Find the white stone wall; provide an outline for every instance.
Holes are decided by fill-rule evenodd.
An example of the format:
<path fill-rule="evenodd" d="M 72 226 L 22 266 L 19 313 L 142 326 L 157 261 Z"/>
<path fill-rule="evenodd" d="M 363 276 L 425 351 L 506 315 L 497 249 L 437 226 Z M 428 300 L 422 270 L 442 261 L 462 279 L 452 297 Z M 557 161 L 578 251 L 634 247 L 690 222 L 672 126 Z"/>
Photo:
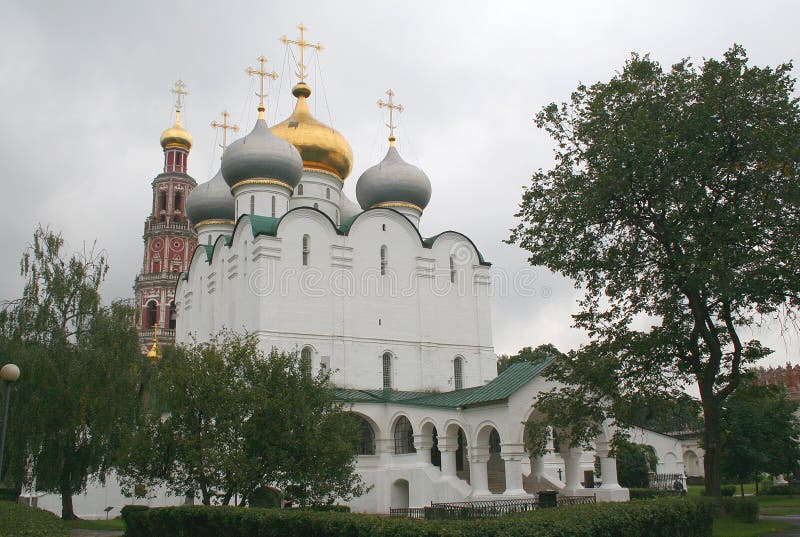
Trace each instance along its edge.
<path fill-rule="evenodd" d="M 451 231 L 438 237 L 429 248 L 424 246 L 415 227 L 405 217 L 390 209 L 372 209 L 356 219 L 347 236 L 338 234 L 324 213 L 303 206 L 292 210 L 282 218 L 276 237 L 261 235 L 253 237 L 249 216 L 242 217 L 235 228 L 230 246 L 218 240 L 210 265 L 203 249 L 198 249 L 191 262 L 187 281 L 180 281 L 177 288 L 177 342 L 189 342 L 193 334 L 201 341 L 225 327 L 236 330 L 246 329 L 259 334 L 265 350 L 298 351 L 311 345 L 314 368 L 325 359 L 334 371 L 333 381 L 337 386 L 366 389 L 382 387 L 382 354 L 391 352 L 393 389 L 402 390 L 431 390 L 448 391 L 453 389 L 453 361 L 456 356 L 464 357 L 464 387 L 482 385 L 496 375 L 488 296 L 488 266 L 481 265 L 475 248 L 467 238 Z M 380 247 L 387 246 L 388 256 L 386 275 L 380 275 Z M 304 235 L 309 237 L 309 265 L 303 266 L 302 243 Z M 455 275 L 451 283 L 450 256 L 455 258 Z"/>

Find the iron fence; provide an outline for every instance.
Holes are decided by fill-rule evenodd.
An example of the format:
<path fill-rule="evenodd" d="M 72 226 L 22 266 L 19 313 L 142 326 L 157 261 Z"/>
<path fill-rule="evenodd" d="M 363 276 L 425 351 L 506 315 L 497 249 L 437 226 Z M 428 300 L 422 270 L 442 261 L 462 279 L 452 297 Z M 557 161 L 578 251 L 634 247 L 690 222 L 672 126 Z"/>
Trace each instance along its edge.
<path fill-rule="evenodd" d="M 417 519 L 440 520 L 467 520 L 493 518 L 498 518 L 505 515 L 536 510 L 542 508 L 537 497 L 530 498 L 504 499 L 480 501 L 454 502 L 431 502 L 431 506 L 420 508 L 390 508 L 390 517 L 405 517 Z M 560 506 L 595 503 L 595 496 L 559 496 L 556 505 Z"/>
<path fill-rule="evenodd" d="M 684 478 L 683 474 L 662 474 L 650 473 L 648 477 L 649 479 L 649 488 L 664 490 L 683 491 L 684 485 Z M 676 485 L 680 483 L 680 488 Z"/>

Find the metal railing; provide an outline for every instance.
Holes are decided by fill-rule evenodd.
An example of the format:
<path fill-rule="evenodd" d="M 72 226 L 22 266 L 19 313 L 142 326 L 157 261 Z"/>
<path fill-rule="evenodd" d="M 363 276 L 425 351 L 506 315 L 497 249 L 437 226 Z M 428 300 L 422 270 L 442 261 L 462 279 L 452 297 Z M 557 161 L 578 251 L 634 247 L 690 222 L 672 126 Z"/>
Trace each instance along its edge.
<path fill-rule="evenodd" d="M 181 273 L 180 271 L 160 271 L 162 272 L 144 273 L 140 274 L 136 277 L 140 281 L 148 281 L 164 279 L 171 280 L 177 280 Z"/>
<path fill-rule="evenodd" d="M 405 517 L 417 519 L 440 520 L 466 520 L 496 518 L 510 514 L 532 511 L 543 508 L 536 497 L 530 498 L 504 499 L 480 501 L 454 502 L 431 502 L 430 507 L 414 508 L 392 508 L 389 513 L 391 517 Z M 560 507 L 569 505 L 594 504 L 596 501 L 594 496 L 558 496 L 556 505 Z"/>
<path fill-rule="evenodd" d="M 149 219 L 145 223 L 145 231 L 173 230 L 180 231 L 187 231 L 191 229 L 190 223 L 186 222 L 155 222 Z"/>
<path fill-rule="evenodd" d="M 159 338 L 174 339 L 175 335 L 175 329 L 159 328 L 158 333 Z M 144 328 L 140 330 L 140 337 L 144 339 L 150 339 L 154 337 L 155 333 L 155 329 L 151 328 Z"/>
<path fill-rule="evenodd" d="M 676 491 L 679 493 L 684 490 L 684 474 L 662 474 L 650 473 L 648 476 L 649 484 L 648 488 L 669 491 Z M 680 483 L 680 488 L 676 488 L 676 483 Z"/>

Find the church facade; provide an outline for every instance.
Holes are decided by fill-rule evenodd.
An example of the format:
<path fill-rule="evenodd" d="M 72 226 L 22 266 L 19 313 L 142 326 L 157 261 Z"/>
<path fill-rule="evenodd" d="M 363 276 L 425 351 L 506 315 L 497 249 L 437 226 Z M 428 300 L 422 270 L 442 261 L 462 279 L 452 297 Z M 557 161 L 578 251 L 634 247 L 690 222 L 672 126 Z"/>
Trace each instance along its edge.
<path fill-rule="evenodd" d="M 200 243 L 175 289 L 176 343 L 203 340 L 225 328 L 256 333 L 265 350 L 296 352 L 312 371 L 327 370 L 343 404 L 361 420 L 362 434 L 357 469 L 370 491 L 350 504 L 357 511 L 385 513 L 391 508 L 424 506 L 432 502 L 525 497 L 547 488 L 569 496 L 589 495 L 605 501 L 626 500 L 629 493 L 617 484 L 615 460 L 609 454 L 610 427 L 605 427 L 592 450 L 570 449 L 551 439 L 546 456 L 530 458 L 524 440 L 527 421 L 543 419 L 532 406 L 538 393 L 553 386 L 540 375 L 549 364 L 516 364 L 498 376 L 493 345 L 489 295 L 489 264 L 469 237 L 451 229 L 425 238 L 418 226 L 432 194 L 432 183 L 423 171 L 403 159 L 397 149 L 391 114 L 403 109 L 388 99 L 390 136 L 386 156 L 357 179 L 355 204 L 342 191 L 352 166 L 353 152 L 343 136 L 311 115 L 308 105 L 311 89 L 305 82 L 301 45 L 299 80 L 292 91 L 297 103 L 290 118 L 270 128 L 265 121 L 263 96 L 264 66 L 250 73 L 260 76 L 262 87 L 259 117 L 251 131 L 224 150 L 219 173 L 192 191 L 185 207 Z M 595 456 L 600 458 L 602 485 L 594 479 Z"/>

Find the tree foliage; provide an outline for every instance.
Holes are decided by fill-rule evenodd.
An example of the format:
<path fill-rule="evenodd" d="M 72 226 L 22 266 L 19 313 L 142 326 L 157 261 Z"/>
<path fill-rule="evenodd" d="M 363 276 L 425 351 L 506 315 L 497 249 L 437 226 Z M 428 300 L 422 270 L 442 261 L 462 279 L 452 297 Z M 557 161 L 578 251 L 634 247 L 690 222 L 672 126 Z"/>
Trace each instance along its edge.
<path fill-rule="evenodd" d="M 729 397 L 722 412 L 722 456 L 721 465 L 722 475 L 741 484 L 755 480 L 763 473 L 774 475 L 793 475 L 800 467 L 800 422 L 797 417 L 798 403 L 789 399 L 785 388 L 744 383 Z"/>
<path fill-rule="evenodd" d="M 744 48 L 735 45 L 720 59 L 706 59 L 699 67 L 684 59 L 667 71 L 647 56 L 634 55 L 610 81 L 578 86 L 568 103 L 547 105 L 535 120 L 556 142 L 554 168 L 536 172 L 524 193 L 518 216 L 522 220 L 509 239 L 530 252 L 529 261 L 568 276 L 584 291 L 574 325 L 587 331 L 593 342 L 549 369 L 570 386 L 547 397 L 568 404 L 579 396 L 592 406 L 578 410 L 571 437 L 574 443 L 593 435 L 601 420 L 613 415 L 614 399 L 638 392 L 670 395 L 690 379 L 698 385 L 704 414 L 706 483 L 710 494 L 720 495 L 720 408 L 740 382 L 743 367 L 770 353 L 757 340 L 744 341 L 739 332 L 765 316 L 794 315 L 800 296 L 800 191 L 797 187 L 800 164 L 800 113 L 789 62 L 773 68 L 750 66 Z M 588 374 L 586 367 L 602 370 L 603 375 Z"/>
<path fill-rule="evenodd" d="M 548 358 L 563 355 L 553 344 L 540 344 L 537 348 L 525 347 L 519 350 L 517 354 L 509 356 L 507 355 L 502 355 L 498 358 L 497 365 L 497 371 L 499 375 L 506 369 L 513 364 L 519 362 L 527 362 L 536 363 Z"/>
<path fill-rule="evenodd" d="M 61 235 L 39 227 L 34 233 L 33 242 L 22 258 L 21 274 L 27 280 L 21 298 L 6 304 L 0 316 L 0 346 L 5 360 L 18 364 L 23 374 L 14 386 L 15 391 L 10 409 L 8 467 L 10 477 L 35 489 L 62 494 L 62 518 L 73 518 L 72 496 L 84 491 L 90 478 L 103 481 L 113 466 L 116 449 L 129 428 L 135 423 L 142 359 L 134 326 L 134 308 L 125 302 L 115 302 L 106 308 L 101 305 L 99 289 L 108 269 L 104 256 L 87 251 L 66 256 Z"/>
<path fill-rule="evenodd" d="M 295 354 L 260 351 L 256 336 L 224 331 L 209 341 L 166 350 L 163 357 L 152 372 L 151 412 L 143 415 L 137 430 L 125 450 L 125 462 L 120 469 L 127 492 L 133 492 L 137 485 L 166 485 L 173 494 L 199 494 L 204 504 L 229 504 L 237 494 L 245 504 L 258 490 L 268 487 L 278 488 L 300 504 L 325 503 L 363 493 L 364 488 L 355 472 L 355 457 L 360 433 L 355 420 L 336 403 L 325 372 L 314 376 Z"/>
<path fill-rule="evenodd" d="M 612 450 L 611 454 L 616 458 L 617 464 L 618 481 L 621 486 L 628 488 L 645 488 L 649 486 L 649 474 L 656 471 L 658 459 L 652 446 L 631 442 L 628 435 L 617 433 L 611 443 Z"/>

